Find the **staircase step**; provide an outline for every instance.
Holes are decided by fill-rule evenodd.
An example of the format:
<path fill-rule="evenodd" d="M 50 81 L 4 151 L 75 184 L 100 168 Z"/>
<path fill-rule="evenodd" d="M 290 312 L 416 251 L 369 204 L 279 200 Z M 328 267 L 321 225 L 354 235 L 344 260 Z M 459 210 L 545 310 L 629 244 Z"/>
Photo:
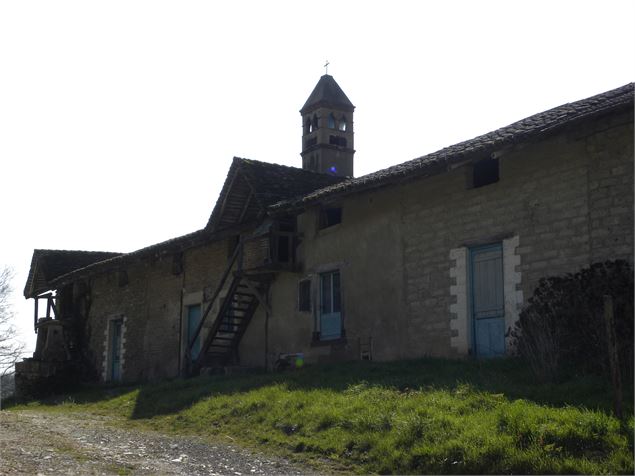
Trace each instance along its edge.
<path fill-rule="evenodd" d="M 230 341 L 229 344 L 230 345 L 220 344 L 211 343 L 209 347 L 211 348 L 222 349 L 230 349 L 233 347 Z"/>

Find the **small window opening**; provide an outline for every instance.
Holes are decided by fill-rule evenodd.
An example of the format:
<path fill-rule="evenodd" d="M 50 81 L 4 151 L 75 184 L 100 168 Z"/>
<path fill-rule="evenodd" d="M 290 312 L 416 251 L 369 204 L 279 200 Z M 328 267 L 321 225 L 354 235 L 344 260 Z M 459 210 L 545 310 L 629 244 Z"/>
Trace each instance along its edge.
<path fill-rule="evenodd" d="M 323 208 L 321 212 L 320 223 L 320 228 L 325 228 L 333 226 L 342 222 L 342 207 L 330 207 L 328 208 Z"/>
<path fill-rule="evenodd" d="M 472 173 L 472 187 L 476 188 L 491 184 L 499 181 L 499 159 L 484 159 L 473 164 Z"/>
<path fill-rule="evenodd" d="M 328 116 L 328 128 L 333 129 L 335 129 L 335 118 L 331 112 Z"/>
<path fill-rule="evenodd" d="M 339 122 L 339 127 L 338 127 L 340 131 L 345 132 L 347 129 L 347 121 L 345 116 L 342 116 L 342 117 Z"/>
<path fill-rule="evenodd" d="M 347 139 L 343 137 L 331 135 L 329 137 L 329 144 L 334 145 L 336 145 L 342 147 L 346 147 L 347 145 Z"/>
<path fill-rule="evenodd" d="M 308 118 L 307 119 L 304 126 L 304 134 L 308 134 L 308 133 L 312 132 L 312 127 L 311 120 L 312 119 Z"/>
<path fill-rule="evenodd" d="M 304 279 L 299 282 L 298 289 L 298 310 L 301 312 L 311 312 L 311 279 Z"/>
<path fill-rule="evenodd" d="M 318 119 L 316 115 L 314 115 L 312 121 L 312 131 L 317 130 L 318 128 Z"/>

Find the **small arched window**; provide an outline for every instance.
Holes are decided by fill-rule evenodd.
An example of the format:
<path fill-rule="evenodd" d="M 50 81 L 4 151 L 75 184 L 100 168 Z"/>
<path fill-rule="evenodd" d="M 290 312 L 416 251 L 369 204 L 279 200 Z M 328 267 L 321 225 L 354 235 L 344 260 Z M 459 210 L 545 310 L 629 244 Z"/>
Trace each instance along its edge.
<path fill-rule="evenodd" d="M 311 123 L 311 119 L 309 118 L 308 117 L 304 125 L 304 134 L 308 134 L 308 133 L 312 132 Z"/>
<path fill-rule="evenodd" d="M 347 129 L 347 121 L 345 116 L 342 116 L 342 117 L 339 122 L 339 130 L 343 132 L 345 132 Z"/>
<path fill-rule="evenodd" d="M 329 113 L 328 118 L 328 128 L 333 129 L 335 129 L 335 118 L 333 114 L 331 113 Z"/>
<path fill-rule="evenodd" d="M 312 130 L 317 130 L 318 128 L 318 119 L 316 115 L 314 113 L 312 121 Z"/>

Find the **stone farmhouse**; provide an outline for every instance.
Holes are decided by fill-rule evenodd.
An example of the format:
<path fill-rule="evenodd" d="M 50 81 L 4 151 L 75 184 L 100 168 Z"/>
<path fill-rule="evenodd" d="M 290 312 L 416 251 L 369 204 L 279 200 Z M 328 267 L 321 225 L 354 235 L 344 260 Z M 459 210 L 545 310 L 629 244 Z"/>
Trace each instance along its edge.
<path fill-rule="evenodd" d="M 289 356 L 311 363 L 358 359 L 389 360 L 432 356 L 455 357 L 494 357 L 511 352 L 510 332 L 526 299 L 531 295 L 541 277 L 575 271 L 594 262 L 617 258 L 633 262 L 633 84 L 545 111 L 489 133 L 362 177 L 354 177 L 354 106 L 331 75 L 322 76 L 302 108 L 302 169 L 234 157 L 222 190 L 205 228 L 128 254 L 35 249 L 23 296 L 34 299 L 37 348 L 34 357 L 16 365 L 18 386 L 25 388 L 72 374 L 102 382 L 151 380 L 198 374 L 218 367 L 239 366 L 272 368 Z"/>

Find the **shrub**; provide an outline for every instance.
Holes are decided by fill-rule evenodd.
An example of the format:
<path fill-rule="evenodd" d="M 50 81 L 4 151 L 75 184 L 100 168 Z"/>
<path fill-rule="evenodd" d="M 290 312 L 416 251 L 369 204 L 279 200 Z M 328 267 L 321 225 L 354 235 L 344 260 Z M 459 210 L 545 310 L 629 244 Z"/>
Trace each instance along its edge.
<path fill-rule="evenodd" d="M 614 317 L 619 359 L 624 372 L 632 378 L 633 372 L 633 271 L 626 261 L 618 260 L 594 264 L 574 274 L 542 278 L 515 326 L 512 334 L 517 352 L 528 361 L 536 375 L 544 380 L 555 380 L 570 372 L 608 375 L 608 353 L 606 341 L 606 326 L 603 315 L 603 295 L 612 295 L 614 303 Z"/>

